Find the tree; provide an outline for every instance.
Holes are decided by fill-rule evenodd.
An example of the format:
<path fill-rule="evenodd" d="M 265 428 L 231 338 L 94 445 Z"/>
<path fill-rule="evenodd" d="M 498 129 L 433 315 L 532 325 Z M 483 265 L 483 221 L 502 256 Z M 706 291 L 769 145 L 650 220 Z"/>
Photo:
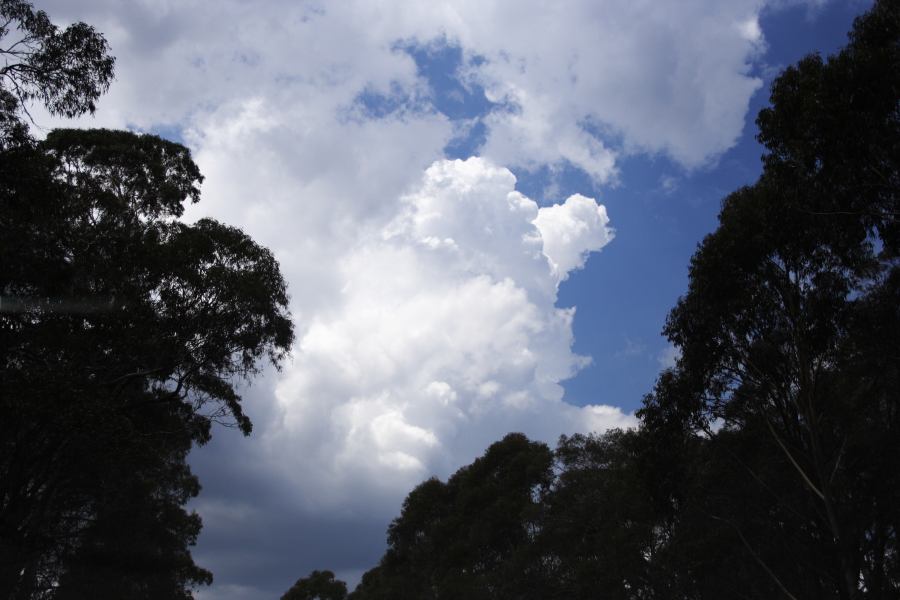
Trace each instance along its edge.
<path fill-rule="evenodd" d="M 87 24 L 78 22 L 60 31 L 43 11 L 35 11 L 31 4 L 23 0 L 0 0 L 0 55 L 5 63 L 0 68 L 0 149 L 11 143 L 23 143 L 28 140 L 27 127 L 20 117 L 21 113 L 28 113 L 28 104 L 33 101 L 40 101 L 51 114 L 73 118 L 87 112 L 94 113 L 96 100 L 107 90 L 113 77 L 114 61 L 105 38 Z"/>
<path fill-rule="evenodd" d="M 616 430 L 601 434 L 562 437 L 555 452 L 521 434 L 510 434 L 490 447 L 480 459 L 460 469 L 445 482 L 432 478 L 417 486 L 405 499 L 401 514 L 388 528 L 388 548 L 377 567 L 366 572 L 350 597 L 359 600 L 480 598 L 505 599 L 679 598 L 679 573 L 670 569 L 675 562 L 669 559 L 671 527 L 653 497 L 654 471 L 645 464 L 647 437 L 641 432 Z"/>
<path fill-rule="evenodd" d="M 900 405 L 897 400 L 900 287 L 898 283 L 900 167 L 900 5 L 882 0 L 855 22 L 848 46 L 827 61 L 813 54 L 785 71 L 772 86 L 772 106 L 759 114 L 760 141 L 767 147 L 760 181 L 725 198 L 717 230 L 705 239 L 691 261 L 689 290 L 669 315 L 665 333 L 683 352 L 675 370 L 662 376 L 640 415 L 653 434 L 699 436 L 702 460 L 695 470 L 697 487 L 687 490 L 679 506 L 681 522 L 696 539 L 705 539 L 697 525 L 701 520 L 710 533 L 698 548 L 721 557 L 710 569 L 696 569 L 695 592 L 701 597 L 716 597 L 704 582 L 714 581 L 731 565 L 743 565 L 729 574 L 746 597 L 900 598 L 897 533 L 900 522 Z"/>
<path fill-rule="evenodd" d="M 555 453 L 557 465 L 555 481 L 542 503 L 543 513 L 541 532 L 534 542 L 536 552 L 547 567 L 548 593 L 545 597 L 572 600 L 597 598 L 650 598 L 659 585 L 659 580 L 669 580 L 669 574 L 658 578 L 654 572 L 656 558 L 664 548 L 664 538 L 640 458 L 644 439 L 635 431 L 612 430 L 604 434 L 578 435 L 561 438 Z"/>
<path fill-rule="evenodd" d="M 41 102 L 53 114 L 71 117 L 91 111 L 111 80 L 114 61 L 102 36 L 81 22 L 60 31 L 43 12 L 20 0 L 0 0 L 0 36 L 4 65 L 0 70 L 0 337 L 4 349 L 0 420 L 0 596 L 8 598 L 189 598 L 191 586 L 211 582 L 211 574 L 195 565 L 189 551 L 200 529 L 199 516 L 185 512 L 184 504 L 200 490 L 185 461 L 191 447 L 209 440 L 212 422 L 225 422 L 251 432 L 234 386 L 257 373 L 265 361 L 278 365 L 293 340 L 285 284 L 273 256 L 240 231 L 208 219 L 189 225 L 177 221 L 185 201 L 198 202 L 201 176 L 187 149 L 154 136 L 112 131 L 56 130 L 40 143 L 31 137 L 22 117 L 31 101 Z"/>
<path fill-rule="evenodd" d="M 328 570 L 322 571 L 314 570 L 309 576 L 300 579 L 282 596 L 280 600 L 345 600 L 347 596 L 347 587 L 343 581 L 335 579 L 335 574 Z"/>
<path fill-rule="evenodd" d="M 85 586 L 85 597 L 102 597 L 99 581 L 110 588 L 108 596 L 154 597 L 150 590 L 166 585 L 175 590 L 210 581 L 210 574 L 194 565 L 187 550 L 199 531 L 199 518 L 184 512 L 182 505 L 200 489 L 184 461 L 192 444 L 208 441 L 212 422 L 231 422 L 249 435 L 251 424 L 242 411 L 235 383 L 256 373 L 265 358 L 277 365 L 293 341 L 285 284 L 273 256 L 240 231 L 208 219 L 189 226 L 174 219 L 182 213 L 184 199 L 198 200 L 201 177 L 186 148 L 153 136 L 125 132 L 64 130 L 51 132 L 45 141 L 6 149 L 0 161 L 0 237 L 5 264 L 0 280 L 5 310 L 0 315 L 4 348 L 0 472 L 0 588 L 6 595 L 75 597 L 65 587 Z M 122 523 L 147 535 L 122 537 Z M 126 573 L 117 583 L 108 573 Z"/>
<path fill-rule="evenodd" d="M 540 500 L 552 481 L 552 453 L 544 444 L 529 441 L 523 434 L 509 434 L 501 441 L 492 444 L 481 458 L 459 470 L 444 483 L 436 479 L 427 480 L 412 491 L 405 500 L 401 516 L 394 520 L 388 531 L 388 549 L 378 567 L 364 574 L 361 584 L 350 597 L 362 600 L 387 599 L 514 598 L 543 598 L 543 571 L 532 553 L 532 540 L 539 534 Z"/>

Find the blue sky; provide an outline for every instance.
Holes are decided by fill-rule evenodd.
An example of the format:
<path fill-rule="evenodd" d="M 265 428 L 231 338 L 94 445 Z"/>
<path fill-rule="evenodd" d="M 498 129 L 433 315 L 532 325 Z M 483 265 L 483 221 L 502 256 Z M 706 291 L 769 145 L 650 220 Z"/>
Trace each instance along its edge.
<path fill-rule="evenodd" d="M 240 227 L 274 251 L 289 283 L 298 342 L 281 372 L 266 371 L 244 390 L 245 406 L 256 427 L 248 440 L 223 427 L 190 459 L 205 488 L 193 505 L 206 524 L 194 557 L 215 574 L 216 583 L 198 598 L 274 598 L 313 569 L 330 568 L 352 583 L 383 553 L 385 528 L 412 486 L 433 474 L 444 478 L 512 429 L 552 444 L 560 434 L 634 425 L 641 398 L 677 352 L 659 335 L 667 313 L 686 286 L 689 258 L 704 235 L 714 229 L 720 200 L 729 192 L 756 179 L 760 153 L 753 122 L 778 71 L 810 51 L 830 52 L 844 43 L 852 18 L 868 5 L 854 0 L 695 0 L 678 3 L 578 0 L 567 3 L 515 2 L 319 2 L 219 3 L 103 0 L 37 2 L 59 21 L 85 20 L 107 35 L 117 59 L 117 80 L 94 116 L 76 124 L 151 131 L 189 145 L 205 177 L 202 200 L 185 218 L 210 216 Z M 64 124 L 45 115 L 36 117 L 45 128 Z"/>
<path fill-rule="evenodd" d="M 667 355 L 667 344 L 660 334 L 668 311 L 686 289 L 689 260 L 701 238 L 715 228 L 720 202 L 728 192 L 754 182 L 759 173 L 762 147 L 755 139 L 755 115 L 768 104 L 769 84 L 776 73 L 814 50 L 826 55 L 842 46 L 853 19 L 866 5 L 852 2 L 828 2 L 813 7 L 798 5 L 762 11 L 760 22 L 767 44 L 766 54 L 753 72 L 766 83 L 751 98 L 745 126 L 738 142 L 711 165 L 690 173 L 663 157 L 638 156 L 623 162 L 621 186 L 601 193 L 618 230 L 616 242 L 604 249 L 603 256 L 591 261 L 560 290 L 561 305 L 578 305 L 578 317 L 575 322 L 576 351 L 594 357 L 594 363 L 565 384 L 567 401 L 580 404 L 595 401 L 598 389 L 610 395 L 603 400 L 631 409 L 639 408 L 642 396 L 650 390 Z M 587 182 L 575 175 L 563 184 L 564 193 L 572 189 L 585 189 Z M 606 294 L 600 281 L 615 288 L 620 293 Z M 674 189 L 667 190 L 663 183 L 669 178 Z"/>
<path fill-rule="evenodd" d="M 634 411 L 651 388 L 661 368 L 672 360 L 672 349 L 661 334 L 666 314 L 685 289 L 689 259 L 702 237 L 714 229 L 720 200 L 731 190 L 753 182 L 758 174 L 763 147 L 755 140 L 755 114 L 768 103 L 769 84 L 781 69 L 814 50 L 826 55 L 843 45 L 852 20 L 866 5 L 860 2 L 823 2 L 772 7 L 761 11 L 759 23 L 766 40 L 766 52 L 750 71 L 765 83 L 751 98 L 745 125 L 737 142 L 711 164 L 695 170 L 686 169 L 664 155 L 636 155 L 620 161 L 621 179 L 612 188 L 594 184 L 584 172 L 565 164 L 556 168 L 512 169 L 518 179 L 516 188 L 541 204 L 551 204 L 576 192 L 600 198 L 614 217 L 617 241 L 603 250 L 605 256 L 588 261 L 585 268 L 574 273 L 560 289 L 558 305 L 578 307 L 574 325 L 576 353 L 592 357 L 592 363 L 564 382 L 566 402 L 581 405 L 602 401 Z M 434 92 L 434 107 L 452 119 L 474 119 L 489 113 L 493 108 L 479 85 L 467 89 L 456 76 L 464 57 L 460 47 L 439 43 L 432 47 L 406 46 Z M 480 124 L 466 135 L 453 140 L 444 150 L 447 157 L 464 159 L 478 152 L 484 141 L 484 127 Z M 385 110 L 378 97 L 366 99 L 380 110 Z M 619 291 L 610 295 L 607 286 Z"/>

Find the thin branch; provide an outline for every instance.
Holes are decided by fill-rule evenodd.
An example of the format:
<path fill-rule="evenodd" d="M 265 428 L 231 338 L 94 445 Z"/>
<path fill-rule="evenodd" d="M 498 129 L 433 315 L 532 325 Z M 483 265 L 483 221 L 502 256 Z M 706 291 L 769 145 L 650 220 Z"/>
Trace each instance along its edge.
<path fill-rule="evenodd" d="M 845 436 L 842 443 L 831 474 L 829 478 L 829 484 L 833 483 L 834 479 L 836 475 L 847 444 L 847 437 Z"/>
<path fill-rule="evenodd" d="M 710 514 L 709 517 L 722 522 L 733 528 L 747 550 L 757 562 L 776 584 L 785 595 L 792 600 L 798 600 L 786 587 L 777 576 L 766 564 L 758 554 L 753 549 L 739 528 L 733 523 L 727 519 Z"/>
<path fill-rule="evenodd" d="M 744 461 L 733 451 L 725 444 L 724 448 L 731 458 L 747 471 L 754 480 L 775 499 L 778 504 L 798 518 L 801 522 L 807 519 L 789 503 L 784 500 L 776 491 L 761 478 L 751 466 Z M 711 440 L 714 435 L 707 425 L 702 428 L 707 435 Z"/>
<path fill-rule="evenodd" d="M 140 370 L 130 373 L 125 374 L 114 379 L 102 382 L 107 385 L 112 385 L 133 377 L 141 377 L 155 373 L 161 371 L 162 367 L 152 369 Z"/>
<path fill-rule="evenodd" d="M 821 500 L 825 501 L 825 495 L 813 483 L 799 464 L 794 458 L 792 454 L 775 431 L 770 421 L 766 415 L 765 420 L 769 430 L 776 442 L 781 448 L 791 463 L 795 468 L 809 487 Z"/>

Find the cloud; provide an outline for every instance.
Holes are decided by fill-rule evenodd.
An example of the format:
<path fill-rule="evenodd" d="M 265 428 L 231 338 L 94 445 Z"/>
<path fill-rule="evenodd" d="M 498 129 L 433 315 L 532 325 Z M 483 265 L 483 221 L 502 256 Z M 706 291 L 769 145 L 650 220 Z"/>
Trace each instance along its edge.
<path fill-rule="evenodd" d="M 577 194 L 568 198 L 564 204 L 542 208 L 534 222 L 540 232 L 543 243 L 543 252 L 548 259 L 553 271 L 561 281 L 567 278 L 569 272 L 582 268 L 589 252 L 598 250 L 611 241 L 614 233 L 607 226 L 609 222 L 604 205 L 597 205 L 593 199 Z"/>
<path fill-rule="evenodd" d="M 674 368 L 681 357 L 681 349 L 671 344 L 670 344 L 661 351 L 657 357 L 657 361 L 661 369 L 670 369 Z"/>
<path fill-rule="evenodd" d="M 552 443 L 562 433 L 632 425 L 634 418 L 613 407 L 574 407 L 563 402 L 560 382 L 574 375 L 589 359 L 571 353 L 573 310 L 555 307 L 557 282 L 583 263 L 587 252 L 601 249 L 611 239 L 604 208 L 588 197 L 572 196 L 563 204 L 542 208 L 515 190 L 515 179 L 509 171 L 481 158 L 464 161 L 438 161 L 426 170 L 419 186 L 400 200 L 396 216 L 351 247 L 336 266 L 341 292 L 331 307 L 318 313 L 297 343 L 292 362 L 275 393 L 284 412 L 281 424 L 264 433 L 272 453 L 281 456 L 285 476 L 318 490 L 312 502 L 368 510 L 381 496 L 391 508 L 399 501 L 397 490 L 406 490 L 429 474 L 445 475 L 481 452 L 501 431 L 518 430 Z M 359 489 L 366 488 L 366 500 L 360 505 Z"/>
<path fill-rule="evenodd" d="M 621 358 L 632 358 L 640 356 L 644 354 L 646 350 L 646 344 L 639 340 L 634 340 L 626 336 L 624 339 L 624 345 L 620 350 L 616 351 L 615 356 Z"/>
<path fill-rule="evenodd" d="M 561 433 L 633 426 L 636 419 L 613 406 L 576 407 L 563 402 L 561 383 L 590 360 L 572 353 L 574 310 L 555 307 L 558 281 L 612 239 L 603 208 L 590 198 L 575 195 L 560 205 L 541 207 L 516 191 L 513 173 L 482 158 L 433 162 L 402 194 L 384 196 L 380 207 L 354 214 L 356 204 L 340 194 L 310 199 L 290 212 L 277 202 L 263 212 L 293 228 L 299 248 L 314 248 L 314 258 L 298 256 L 295 264 L 314 263 L 328 257 L 295 293 L 300 338 L 280 377 L 271 372 L 244 393 L 247 410 L 257 427 L 250 440 L 220 430 L 210 445 L 195 452 L 192 460 L 206 487 L 195 505 L 207 524 L 195 559 L 216 572 L 226 593 L 246 598 L 277 594 L 313 568 L 331 568 L 351 575 L 375 563 L 383 550 L 384 528 L 409 490 L 430 474 L 446 477 L 508 431 L 521 431 L 552 444 Z M 231 142 L 208 143 L 200 158 L 235 181 L 242 181 L 265 127 L 229 128 L 227 118 L 217 130 Z M 229 207 L 248 192 L 249 184 L 220 192 Z M 330 232 L 321 214 L 334 214 L 347 231 Z M 248 149 L 232 157 L 234 144 Z M 300 243 L 308 237 L 323 247 Z M 239 119 L 244 107 L 227 114 Z"/>
<path fill-rule="evenodd" d="M 300 330 L 311 325 L 313 315 L 330 305 L 340 294 L 341 282 L 337 280 L 334 266 L 365 230 L 379 227 L 392 218 L 399 197 L 440 154 L 453 129 L 443 116 L 430 114 L 362 121 L 348 120 L 310 104 L 285 104 L 262 97 L 240 102 L 232 102 L 196 121 L 184 134 L 195 151 L 194 156 L 206 178 L 203 188 L 203 201 L 185 212 L 188 219 L 210 216 L 241 227 L 255 239 L 273 250 L 289 283 L 293 314 Z"/>
<path fill-rule="evenodd" d="M 472 69 L 469 76 L 483 84 L 491 98 L 513 109 L 492 113 L 487 120 L 492 130 L 484 152 L 505 165 L 566 161 L 589 172 L 597 182 L 609 181 L 616 173 L 614 158 L 622 152 L 664 153 L 688 168 L 701 166 L 732 145 L 741 132 L 749 99 L 762 82 L 751 74 L 752 62 L 764 45 L 761 35 L 749 35 L 763 3 L 750 1 L 690 2 L 675 4 L 620 1 L 558 5 L 535 2 L 491 2 L 486 12 L 489 25 L 471 26 L 459 34 L 461 45 L 487 60 Z"/>
<path fill-rule="evenodd" d="M 666 195 L 670 195 L 679 189 L 679 178 L 671 175 L 663 175 L 660 179 L 659 189 Z"/>
<path fill-rule="evenodd" d="M 303 104 L 323 116 L 350 110 L 361 95 L 391 97 L 393 110 L 434 112 L 427 84 L 406 48 L 441 43 L 461 47 L 463 63 L 458 74 L 463 83 L 477 83 L 495 104 L 481 119 L 489 127 L 481 153 L 502 165 L 528 167 L 567 163 L 582 169 L 600 183 L 614 180 L 621 153 L 663 153 L 690 169 L 706 164 L 733 144 L 742 131 L 750 97 L 763 83 L 752 74 L 754 61 L 766 45 L 757 20 L 766 3 L 759 0 L 689 1 L 676 5 L 620 0 L 572 2 L 564 6 L 529 0 L 368 3 L 270 2 L 263 7 L 235 1 L 220 2 L 212 13 L 202 1 L 121 3 L 105 0 L 73 4 L 55 0 L 44 3 L 59 20 L 85 19 L 107 35 L 118 60 L 118 81 L 103 102 L 95 124 L 149 128 L 161 125 L 180 127 L 194 123 L 227 102 L 266 98 L 284 107 Z"/>

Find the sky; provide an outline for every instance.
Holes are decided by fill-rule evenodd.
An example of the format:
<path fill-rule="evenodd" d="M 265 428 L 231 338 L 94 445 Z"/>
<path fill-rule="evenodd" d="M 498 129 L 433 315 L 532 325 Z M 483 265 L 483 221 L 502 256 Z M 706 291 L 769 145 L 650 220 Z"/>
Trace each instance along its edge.
<path fill-rule="evenodd" d="M 59 25 L 82 19 L 105 34 L 116 57 L 117 79 L 93 116 L 66 123 L 34 110 L 38 125 L 123 128 L 156 134 L 188 145 L 205 178 L 201 201 L 186 212 L 187 221 L 209 216 L 239 227 L 273 251 L 288 282 L 297 341 L 281 370 L 267 369 L 243 390 L 245 411 L 255 423 L 252 437 L 220 426 L 209 444 L 192 452 L 191 463 L 204 488 L 192 505 L 204 521 L 194 560 L 214 572 L 215 584 L 196 593 L 201 600 L 275 598 L 312 569 L 330 569 L 353 586 L 385 550 L 385 529 L 414 485 L 432 476 L 445 478 L 512 430 L 553 445 L 560 435 L 636 425 L 635 412 L 661 370 L 673 364 L 679 352 L 660 335 L 668 311 L 686 289 L 689 258 L 704 235 L 713 230 L 722 197 L 757 178 L 761 148 L 755 141 L 755 114 L 767 103 L 769 85 L 779 71 L 810 51 L 832 52 L 844 43 L 853 18 L 870 4 L 865 0 L 617 0 L 307 1 L 37 0 Z"/>

